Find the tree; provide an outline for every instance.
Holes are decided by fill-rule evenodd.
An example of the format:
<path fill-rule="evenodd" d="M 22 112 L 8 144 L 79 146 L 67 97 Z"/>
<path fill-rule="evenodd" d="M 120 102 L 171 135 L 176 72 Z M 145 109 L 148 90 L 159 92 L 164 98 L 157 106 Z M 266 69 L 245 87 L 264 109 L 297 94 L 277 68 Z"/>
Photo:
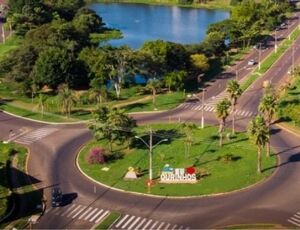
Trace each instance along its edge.
<path fill-rule="evenodd" d="M 257 172 L 260 173 L 261 173 L 261 155 L 262 149 L 269 140 L 269 132 L 265 121 L 263 117 L 259 115 L 254 118 L 253 119 L 250 123 L 249 127 L 248 128 L 248 132 L 251 138 L 257 147 Z"/>
<path fill-rule="evenodd" d="M 184 81 L 187 76 L 187 73 L 184 71 L 178 71 L 180 72 L 175 71 L 174 72 L 170 72 L 165 75 L 164 78 L 165 84 L 168 88 L 168 90 L 170 93 L 172 89 L 181 90 L 184 86 Z"/>
<path fill-rule="evenodd" d="M 262 99 L 259 105 L 259 112 L 261 113 L 265 120 L 267 127 L 270 133 L 270 126 L 273 118 L 277 110 L 278 102 L 277 103 L 277 98 L 274 92 L 270 91 L 270 92 L 265 94 Z M 270 156 L 270 143 L 268 140 L 267 145 L 267 156 Z"/>
<path fill-rule="evenodd" d="M 147 83 L 146 88 L 150 90 L 152 94 L 152 103 L 154 107 L 155 110 L 156 108 L 156 97 L 157 91 L 161 86 L 161 82 L 158 80 L 154 78 L 155 79 L 149 79 Z"/>
<path fill-rule="evenodd" d="M 185 135 L 185 141 L 184 139 L 185 147 L 185 155 L 186 157 L 189 156 L 190 152 L 193 142 L 193 131 L 196 127 L 196 125 L 192 123 L 183 123 L 182 125 L 182 129 Z"/>
<path fill-rule="evenodd" d="M 95 78 L 90 82 L 91 90 L 90 88 L 91 94 L 90 93 L 91 98 L 92 98 L 96 99 L 96 102 L 98 106 L 102 106 L 103 101 L 107 99 L 108 98 L 108 94 L 106 86 L 103 83 L 100 79 L 96 78 Z"/>
<path fill-rule="evenodd" d="M 73 91 L 69 89 L 68 85 L 64 84 L 63 84 L 59 86 L 58 94 L 59 102 L 60 100 L 61 110 L 63 114 L 64 114 L 68 117 L 70 117 L 71 111 L 73 106 L 76 102 L 76 98 Z"/>
<path fill-rule="evenodd" d="M 226 90 L 229 94 L 230 99 L 232 108 L 232 134 L 235 134 L 235 108 L 237 101 L 237 100 L 242 93 L 242 90 L 239 84 L 236 80 L 231 80 L 229 81 L 228 81 Z"/>
<path fill-rule="evenodd" d="M 93 116 L 93 121 L 89 125 L 89 127 L 92 131 L 96 140 L 107 139 L 109 144 L 109 149 L 111 153 L 113 150 L 112 146 L 114 142 L 118 141 L 122 142 L 127 141 L 129 142 L 130 138 L 134 135 L 132 130 L 136 125 L 135 121 L 124 113 L 126 111 L 115 108 L 111 109 L 107 107 L 99 107 L 95 112 Z"/>
<path fill-rule="evenodd" d="M 45 106 L 45 102 L 46 104 L 47 99 L 46 95 L 42 93 L 39 93 L 38 100 L 37 109 L 41 111 L 42 119 L 44 115 Z"/>
<path fill-rule="evenodd" d="M 219 120 L 220 125 L 219 126 L 220 144 L 221 147 L 223 143 L 223 134 L 225 127 L 226 123 L 226 119 L 229 115 L 229 109 L 231 104 L 229 100 L 226 98 L 225 98 L 217 104 L 216 109 L 216 114 Z"/>
<path fill-rule="evenodd" d="M 202 43 L 202 48 L 205 53 L 210 56 L 221 56 L 226 48 L 225 43 L 225 34 L 221 33 L 223 32 L 219 32 L 215 31 L 217 32 L 212 32 L 207 34 L 205 39 Z"/>

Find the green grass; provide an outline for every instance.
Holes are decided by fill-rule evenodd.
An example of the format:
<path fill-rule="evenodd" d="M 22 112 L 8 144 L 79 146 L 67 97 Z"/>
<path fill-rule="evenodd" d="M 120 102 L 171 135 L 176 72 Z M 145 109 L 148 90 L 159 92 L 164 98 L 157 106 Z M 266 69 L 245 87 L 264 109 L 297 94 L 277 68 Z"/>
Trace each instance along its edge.
<path fill-rule="evenodd" d="M 152 100 L 152 99 L 146 100 L 148 101 L 132 104 L 121 108 L 124 108 L 127 113 L 146 111 L 151 111 L 155 110 L 155 108 L 158 110 L 167 110 L 173 108 L 177 106 L 184 101 L 186 95 L 182 92 L 173 92 L 171 93 L 161 94 L 157 95 L 156 99 L 156 103 L 154 107 Z"/>
<path fill-rule="evenodd" d="M 285 53 L 288 48 L 290 48 L 294 41 L 298 38 L 300 34 L 300 30 L 298 28 L 294 30 L 291 35 L 291 40 L 290 40 L 287 38 L 278 46 L 277 53 L 275 53 L 275 49 L 261 64 L 261 69 L 259 70 L 258 66 L 253 72 L 246 80 L 241 86 L 242 90 L 245 91 L 252 83 L 262 75 L 267 72 L 274 63 Z"/>
<path fill-rule="evenodd" d="M 9 210 L 12 207 L 8 207 L 9 203 L 8 202 L 10 195 L 9 186 L 8 175 L 6 169 L 6 165 L 7 161 L 11 161 L 12 160 L 12 156 L 10 154 L 13 148 L 14 149 L 16 150 L 18 155 L 20 164 L 22 165 L 26 156 L 27 150 L 14 144 L 4 144 L 0 143 L 0 176 L 1 180 L 0 187 L 0 217 L 4 216 Z"/>
<path fill-rule="evenodd" d="M 300 79 L 297 77 L 294 81 L 292 85 L 288 88 L 286 92 L 282 94 L 279 104 L 278 116 L 284 120 L 288 122 L 288 124 L 296 127 L 300 127 L 300 101 L 299 97 L 300 93 Z"/>
<path fill-rule="evenodd" d="M 212 194 L 231 191 L 245 187 L 255 183 L 271 175 L 276 164 L 276 156 L 267 158 L 264 153 L 262 167 L 264 170 L 262 174 L 256 173 L 256 146 L 250 143 L 245 133 L 237 133 L 237 137 L 226 141 L 223 147 L 219 147 L 216 127 L 207 127 L 204 129 L 196 129 L 194 132 L 194 143 L 190 153 L 187 157 L 185 153 L 184 138 L 178 125 L 170 124 L 157 124 L 152 126 L 159 134 L 170 139 L 169 143 L 165 144 L 163 143 L 156 147 L 153 154 L 153 174 L 154 178 L 158 178 L 163 167 L 166 163 L 175 168 L 186 167 L 194 165 L 198 171 L 207 172 L 209 175 L 200 179 L 199 183 L 193 184 L 161 184 L 157 182 L 151 189 L 152 194 L 169 196 L 198 195 Z M 86 158 L 91 148 L 96 147 L 102 147 L 107 148 L 107 143 L 104 141 L 97 142 L 93 141 L 86 145 L 79 155 L 79 163 L 81 168 L 86 174 L 99 181 L 110 186 L 126 190 L 144 193 L 148 193 L 145 182 L 148 177 L 148 160 L 149 158 L 148 151 L 143 144 L 128 151 L 126 146 L 115 146 L 113 151 L 125 153 L 124 158 L 109 162 L 104 165 L 91 165 L 87 163 Z M 137 180 L 133 181 L 125 181 L 123 178 L 129 167 L 140 168 L 146 173 Z M 227 162 L 219 158 L 227 154 L 232 154 L 236 160 Z M 143 136 L 148 127 L 140 127 L 136 130 L 139 136 Z M 100 169 L 104 167 L 109 167 L 108 173 Z"/>
<path fill-rule="evenodd" d="M 99 229 L 104 230 L 109 229 L 110 226 L 119 218 L 120 218 L 121 214 L 117 212 L 111 212 L 99 225 L 95 227 L 95 229 Z"/>
<path fill-rule="evenodd" d="M 0 59 L 5 58 L 5 55 L 9 52 L 17 48 L 21 45 L 22 41 L 22 39 L 18 37 L 13 35 L 14 36 L 9 37 L 6 42 L 7 43 L 1 44 L 0 45 Z"/>

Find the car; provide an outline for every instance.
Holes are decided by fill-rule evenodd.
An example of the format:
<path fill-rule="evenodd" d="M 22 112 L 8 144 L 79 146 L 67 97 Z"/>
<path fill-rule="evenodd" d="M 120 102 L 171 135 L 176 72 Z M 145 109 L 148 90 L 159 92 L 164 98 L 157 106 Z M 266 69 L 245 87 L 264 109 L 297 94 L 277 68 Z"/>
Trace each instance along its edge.
<path fill-rule="evenodd" d="M 257 62 L 253 59 L 252 59 L 248 61 L 248 65 L 251 66 L 255 65 L 256 63 Z"/>
<path fill-rule="evenodd" d="M 62 202 L 62 192 L 60 188 L 58 187 L 56 187 L 52 189 L 52 197 L 51 201 L 52 201 L 51 203 L 52 207 L 57 207 L 61 206 Z"/>

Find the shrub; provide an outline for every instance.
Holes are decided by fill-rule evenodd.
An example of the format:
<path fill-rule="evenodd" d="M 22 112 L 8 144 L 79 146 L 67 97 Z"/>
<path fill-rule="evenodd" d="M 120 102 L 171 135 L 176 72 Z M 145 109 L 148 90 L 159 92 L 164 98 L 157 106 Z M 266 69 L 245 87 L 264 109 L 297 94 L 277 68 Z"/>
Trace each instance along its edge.
<path fill-rule="evenodd" d="M 104 164 L 105 162 L 105 149 L 98 147 L 92 149 L 91 150 L 88 156 L 88 160 L 87 160 L 89 164 Z"/>

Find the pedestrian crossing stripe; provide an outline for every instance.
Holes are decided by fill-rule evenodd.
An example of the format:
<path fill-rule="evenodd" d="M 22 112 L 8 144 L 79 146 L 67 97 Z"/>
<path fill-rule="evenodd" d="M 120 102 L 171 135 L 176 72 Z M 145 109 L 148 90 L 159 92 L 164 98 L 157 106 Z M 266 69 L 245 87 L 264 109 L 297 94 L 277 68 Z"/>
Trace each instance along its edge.
<path fill-rule="evenodd" d="M 170 223 L 157 221 L 158 220 L 149 219 L 136 216 L 131 216 L 128 214 L 126 214 L 117 221 L 111 228 L 112 229 L 124 229 L 128 230 L 135 229 L 147 230 L 148 229 L 184 229 L 184 227 L 182 224 L 179 228 L 177 224 L 174 225 Z M 189 228 L 185 228 L 185 229 L 190 229 Z"/>
<path fill-rule="evenodd" d="M 295 214 L 287 220 L 287 221 L 295 226 L 300 227 L 300 212 L 298 212 Z"/>
<path fill-rule="evenodd" d="M 50 126 L 52 125 L 48 125 L 41 128 L 34 130 L 23 135 L 15 139 L 14 141 L 21 144 L 26 144 L 28 145 L 33 143 L 55 132 L 59 130 L 58 128 L 54 127 Z"/>

